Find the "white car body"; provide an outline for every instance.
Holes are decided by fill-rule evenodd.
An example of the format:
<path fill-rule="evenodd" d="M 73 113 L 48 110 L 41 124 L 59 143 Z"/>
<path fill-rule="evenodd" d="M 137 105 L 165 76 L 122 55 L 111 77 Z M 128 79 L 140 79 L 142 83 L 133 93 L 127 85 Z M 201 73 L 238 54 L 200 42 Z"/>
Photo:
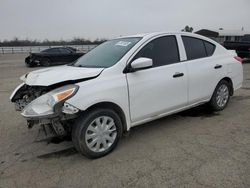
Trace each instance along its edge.
<path fill-rule="evenodd" d="M 233 90 L 237 90 L 241 87 L 243 79 L 243 72 L 241 63 L 234 59 L 235 53 L 227 50 L 219 44 L 212 40 L 202 36 L 190 33 L 176 32 L 141 34 L 133 36 L 143 38 L 136 44 L 114 65 L 108 68 L 90 68 L 63 66 L 44 69 L 32 72 L 22 78 L 25 84 L 32 86 L 47 86 L 65 81 L 84 79 L 75 84 L 79 86 L 77 93 L 65 102 L 82 111 L 84 111 L 94 105 L 105 102 L 111 103 L 117 105 L 124 112 L 126 123 L 126 131 L 132 127 L 177 112 L 208 102 L 211 98 L 216 87 L 220 80 L 227 78 L 232 81 Z M 160 37 L 172 35 L 176 37 L 179 52 L 180 62 L 164 66 L 154 67 L 139 71 L 127 73 L 123 72 L 125 68 L 139 50 L 151 41 Z M 215 50 L 212 56 L 202 58 L 193 60 L 188 60 L 183 42 L 181 36 L 188 36 L 197 38 L 211 43 L 215 46 Z M 175 73 L 182 73 L 185 75 L 178 78 L 172 78 Z M 221 65 L 221 69 L 215 69 L 215 65 Z M 11 98 L 15 95 L 16 89 Z M 87 79 L 91 77 L 95 77 L 92 79 Z"/>

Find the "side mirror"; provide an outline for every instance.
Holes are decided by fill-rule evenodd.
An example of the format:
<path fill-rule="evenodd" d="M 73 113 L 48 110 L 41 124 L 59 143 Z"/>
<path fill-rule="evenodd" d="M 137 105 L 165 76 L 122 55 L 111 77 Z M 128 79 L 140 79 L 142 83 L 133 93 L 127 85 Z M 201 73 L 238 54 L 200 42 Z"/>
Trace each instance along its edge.
<path fill-rule="evenodd" d="M 140 70 L 146 69 L 152 67 L 153 65 L 153 60 L 149 58 L 146 58 L 142 57 L 140 58 L 139 58 L 135 60 L 130 64 L 130 68 L 129 68 L 128 72 L 134 72 Z"/>

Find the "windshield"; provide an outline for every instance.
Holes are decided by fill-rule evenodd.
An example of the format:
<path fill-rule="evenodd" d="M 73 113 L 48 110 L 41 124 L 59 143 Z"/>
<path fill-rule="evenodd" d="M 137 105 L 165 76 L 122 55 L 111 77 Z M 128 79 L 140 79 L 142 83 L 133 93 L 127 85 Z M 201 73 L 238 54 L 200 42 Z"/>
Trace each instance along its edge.
<path fill-rule="evenodd" d="M 103 43 L 84 55 L 76 61 L 73 65 L 73 66 L 86 67 L 90 67 L 107 68 L 112 66 L 115 64 L 130 50 L 141 38 L 137 37 L 132 37 L 128 38 L 123 38 L 111 40 Z"/>

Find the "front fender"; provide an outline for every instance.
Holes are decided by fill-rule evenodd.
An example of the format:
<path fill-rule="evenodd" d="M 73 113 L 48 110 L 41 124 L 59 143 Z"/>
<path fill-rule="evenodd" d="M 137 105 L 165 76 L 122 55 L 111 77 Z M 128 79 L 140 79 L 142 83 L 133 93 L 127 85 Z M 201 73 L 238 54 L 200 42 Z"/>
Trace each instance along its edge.
<path fill-rule="evenodd" d="M 126 80 L 124 75 L 118 75 L 115 79 L 113 76 L 112 80 L 102 78 L 102 79 L 98 78 L 84 82 L 78 83 L 79 87 L 79 89 L 77 93 L 71 98 L 66 101 L 68 103 L 83 111 L 87 110 L 87 109 L 96 104 L 106 102 L 114 103 L 115 104 L 121 108 L 125 115 L 127 126 L 129 130 L 130 126 L 130 117 L 129 108 L 128 93 Z"/>
<path fill-rule="evenodd" d="M 11 102 L 13 102 L 13 98 L 14 98 L 16 94 L 19 90 L 21 88 L 25 85 L 25 83 L 21 83 L 21 84 L 17 86 L 10 96 L 10 98 L 9 98 Z"/>

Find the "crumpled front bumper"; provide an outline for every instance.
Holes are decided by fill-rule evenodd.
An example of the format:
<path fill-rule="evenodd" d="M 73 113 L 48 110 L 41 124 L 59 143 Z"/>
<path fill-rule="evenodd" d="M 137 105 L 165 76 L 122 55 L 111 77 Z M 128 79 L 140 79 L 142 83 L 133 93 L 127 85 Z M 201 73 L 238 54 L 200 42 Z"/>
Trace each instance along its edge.
<path fill-rule="evenodd" d="M 46 103 L 46 99 L 36 103 L 36 101 L 33 107 L 32 102 L 39 98 L 38 97 L 32 101 L 28 104 L 22 109 L 18 108 L 16 108 L 17 111 L 21 111 L 21 115 L 27 120 L 27 124 L 28 128 L 32 128 L 35 125 L 40 125 L 43 130 L 52 130 L 55 136 L 63 137 L 67 135 L 67 129 L 64 128 L 70 123 L 68 123 L 78 117 L 80 110 L 64 101 L 59 103 L 52 107 L 51 107 Z M 11 102 L 16 103 L 17 98 L 19 98 L 19 96 L 17 97 L 20 93 L 23 89 L 24 83 L 22 83 L 14 90 L 10 97 Z M 46 107 L 51 109 L 49 110 L 51 111 L 46 111 Z M 44 94 L 39 97 L 46 96 L 45 94 Z M 50 112 L 48 113 L 41 113 L 43 112 Z M 31 113 L 35 111 L 37 113 Z M 50 131 L 45 131 L 48 132 L 52 132 Z"/>
<path fill-rule="evenodd" d="M 78 113 L 72 114 L 66 114 L 62 111 L 59 112 L 43 116 L 26 116 L 21 113 L 22 116 L 27 120 L 27 124 L 28 128 L 32 128 L 34 126 L 40 126 L 40 129 L 45 133 L 45 137 L 63 137 L 67 136 L 69 132 L 67 131 L 72 128 L 71 127 L 72 123 L 68 123 L 74 121 L 78 116 L 79 115 Z"/>

